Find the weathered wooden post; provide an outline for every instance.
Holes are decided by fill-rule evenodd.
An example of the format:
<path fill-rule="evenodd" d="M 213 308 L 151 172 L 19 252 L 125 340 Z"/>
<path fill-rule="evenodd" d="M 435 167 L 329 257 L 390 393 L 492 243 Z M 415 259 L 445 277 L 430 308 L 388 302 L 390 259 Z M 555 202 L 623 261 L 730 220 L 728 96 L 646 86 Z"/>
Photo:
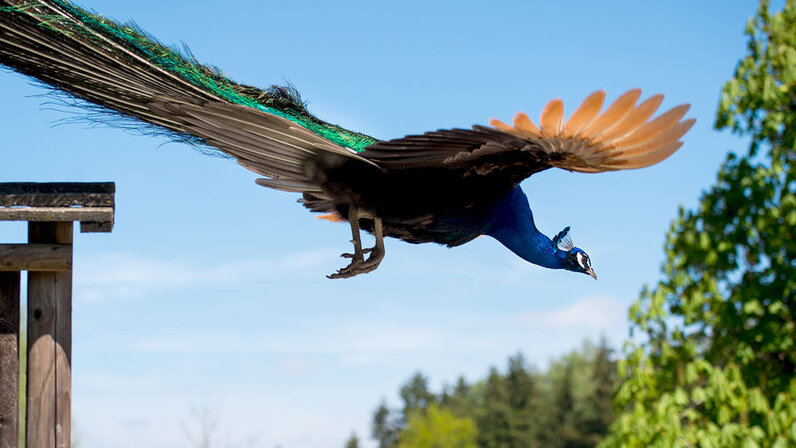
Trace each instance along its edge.
<path fill-rule="evenodd" d="M 23 349 L 27 350 L 26 414 L 24 423 L 26 430 L 26 446 L 30 448 L 66 448 L 70 447 L 71 389 L 72 236 L 74 220 L 81 222 L 81 232 L 110 232 L 113 228 L 115 183 L 0 183 L 0 221 L 28 221 L 28 244 L 0 244 L 0 448 L 18 448 L 18 431 L 20 354 Z M 20 312 L 20 271 L 28 271 L 27 308 L 27 347 L 19 348 Z"/>

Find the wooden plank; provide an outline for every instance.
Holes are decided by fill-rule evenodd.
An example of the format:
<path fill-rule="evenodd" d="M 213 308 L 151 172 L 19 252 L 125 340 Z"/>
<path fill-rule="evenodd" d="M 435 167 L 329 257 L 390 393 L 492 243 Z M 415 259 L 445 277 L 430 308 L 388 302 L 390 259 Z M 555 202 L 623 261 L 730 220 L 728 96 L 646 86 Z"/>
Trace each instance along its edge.
<path fill-rule="evenodd" d="M 56 423 L 56 446 L 60 448 L 69 448 L 71 444 L 71 371 L 72 339 L 72 271 L 56 272 L 57 301 L 56 320 Z M 56 224 L 56 243 L 72 245 L 73 240 L 73 222 Z M 72 261 L 70 256 L 69 265 Z"/>
<path fill-rule="evenodd" d="M 48 244 L 38 243 L 36 244 L 0 244 L 0 271 L 67 271 L 71 269 L 72 253 L 71 245 L 63 244 Z"/>
<path fill-rule="evenodd" d="M 17 194 L 4 194 L 0 193 L 0 206 L 17 206 L 40 207 L 73 207 L 77 206 L 86 207 L 114 207 L 114 194 L 82 193 L 39 193 Z"/>
<path fill-rule="evenodd" d="M 0 448 L 18 448 L 19 414 L 19 341 L 20 319 L 20 272 L 0 272 Z"/>
<path fill-rule="evenodd" d="M 112 220 L 108 222 L 103 222 L 81 221 L 80 224 L 80 233 L 111 233 L 114 225 L 114 220 Z"/>
<path fill-rule="evenodd" d="M 47 182 L 43 183 L 31 182 L 7 182 L 5 183 L 0 183 L 0 195 L 29 194 L 46 194 L 51 193 L 62 194 L 83 193 L 112 194 L 116 192 L 116 187 L 114 182 Z"/>
<path fill-rule="evenodd" d="M 28 276 L 28 334 L 26 442 L 28 447 L 55 448 L 68 448 L 70 444 L 71 420 L 71 271 L 61 272 L 31 272 Z M 72 222 L 30 222 L 29 227 L 29 243 L 67 244 L 71 246 L 73 227 Z"/>
<path fill-rule="evenodd" d="M 0 207 L 0 221 L 25 221 L 48 222 L 83 221 L 91 221 L 108 222 L 113 220 L 114 210 L 112 207 L 66 207 L 62 208 L 54 207 Z"/>
<path fill-rule="evenodd" d="M 26 441 L 28 447 L 55 448 L 55 356 L 55 318 L 56 274 L 52 272 L 38 272 L 28 274 L 28 347 L 26 404 L 27 408 L 26 425 Z"/>

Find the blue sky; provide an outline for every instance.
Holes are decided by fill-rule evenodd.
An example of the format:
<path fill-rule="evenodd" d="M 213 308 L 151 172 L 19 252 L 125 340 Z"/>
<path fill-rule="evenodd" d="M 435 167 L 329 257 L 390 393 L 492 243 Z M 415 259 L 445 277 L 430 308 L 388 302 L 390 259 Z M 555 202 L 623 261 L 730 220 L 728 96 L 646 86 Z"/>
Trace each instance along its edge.
<path fill-rule="evenodd" d="M 81 3 L 118 20 L 132 19 L 166 43 L 186 42 L 201 61 L 215 64 L 237 81 L 263 86 L 288 80 L 297 86 L 317 116 L 380 138 L 510 119 L 520 109 L 537 118 L 547 100 L 560 96 L 569 112 L 594 89 L 606 89 L 611 100 L 632 87 L 666 95 L 664 109 L 688 101 L 697 120 L 682 149 L 666 162 L 644 170 L 595 175 L 548 170 L 523 183 L 539 228 L 549 236 L 571 225 L 575 244 L 588 251 L 600 280 L 569 272 L 548 270 L 527 264 L 487 237 L 455 249 L 387 240 L 387 257 L 376 273 L 336 282 L 324 278 L 344 263 L 337 255 L 350 249 L 348 226 L 317 220 L 296 203 L 297 196 L 255 186 L 256 175 L 228 161 L 205 157 L 187 147 L 116 130 L 75 125 L 52 126 L 66 115 L 42 105 L 41 91 L 17 74 L 0 73 L 1 181 L 116 181 L 118 222 L 112 234 L 76 235 L 73 378 L 73 416 L 81 447 L 188 447 L 193 424 L 191 406 L 210 408 L 219 420 L 219 437 L 234 447 L 323 448 L 341 446 L 352 430 L 367 439 L 370 415 L 383 396 L 397 405 L 397 387 L 418 368 L 430 376 L 435 389 L 461 374 L 474 381 L 519 350 L 536 366 L 603 334 L 617 347 L 627 336 L 626 309 L 642 286 L 658 279 L 664 235 L 679 205 L 694 206 L 729 150 L 745 150 L 744 140 L 711 129 L 720 90 L 745 50 L 744 26 L 756 2 L 450 2 L 268 2 L 239 0 L 225 10 L 216 2 L 87 0 Z M 25 241 L 25 227 L 18 223 L 0 223 L 0 242 Z"/>

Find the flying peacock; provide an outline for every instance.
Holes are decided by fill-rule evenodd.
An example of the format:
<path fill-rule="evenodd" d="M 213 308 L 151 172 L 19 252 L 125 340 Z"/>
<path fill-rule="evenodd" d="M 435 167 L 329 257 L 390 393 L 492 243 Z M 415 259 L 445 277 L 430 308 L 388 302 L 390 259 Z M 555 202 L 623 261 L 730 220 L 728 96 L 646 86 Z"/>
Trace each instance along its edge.
<path fill-rule="evenodd" d="M 131 118 L 144 130 L 217 151 L 237 160 L 240 165 L 265 177 L 257 180 L 258 185 L 302 195 L 302 205 L 330 220 L 349 222 L 354 246 L 350 264 L 328 277 L 347 278 L 376 269 L 384 256 L 384 236 L 412 243 L 432 242 L 454 247 L 489 234 L 525 260 L 544 267 L 584 273 L 597 278 L 587 254 L 570 241 L 568 227 L 550 239 L 536 228 L 529 202 L 518 184 L 525 178 L 552 167 L 586 173 L 642 168 L 661 162 L 682 146 L 680 139 L 696 120 L 681 120 L 690 106 L 683 104 L 651 119 L 664 97 L 656 94 L 637 105 L 642 91 L 635 89 L 622 95 L 601 113 L 606 94 L 600 90 L 590 95 L 565 122 L 562 100 L 551 100 L 543 110 L 537 127 L 524 112 L 515 115 L 512 126 L 492 119 L 489 126 L 435 131 L 384 141 L 325 122 L 310 113 L 293 87 L 273 86 L 263 89 L 233 82 L 216 69 L 199 63 L 189 52 L 165 46 L 132 24 L 120 24 L 63 0 L 0 0 L 0 63 L 39 80 L 91 110 L 108 112 L 110 119 Z M 359 233 L 364 229 L 375 236 L 375 247 L 363 249 Z"/>

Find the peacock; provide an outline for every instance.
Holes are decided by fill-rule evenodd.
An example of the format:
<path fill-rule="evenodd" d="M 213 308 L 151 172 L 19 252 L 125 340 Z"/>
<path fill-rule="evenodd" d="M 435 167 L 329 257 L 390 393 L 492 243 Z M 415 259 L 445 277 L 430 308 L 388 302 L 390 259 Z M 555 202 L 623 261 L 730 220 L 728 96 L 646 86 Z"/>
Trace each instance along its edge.
<path fill-rule="evenodd" d="M 349 222 L 354 251 L 341 255 L 351 261 L 328 278 L 347 278 L 375 270 L 385 256 L 385 236 L 415 244 L 432 242 L 455 248 L 483 235 L 493 237 L 521 258 L 540 266 L 583 273 L 598 279 L 587 253 L 573 244 L 568 226 L 551 239 L 537 229 L 527 197 L 518 184 L 533 174 L 553 167 L 584 174 L 646 167 L 665 160 L 683 145 L 680 140 L 696 120 L 682 120 L 690 105 L 679 105 L 652 119 L 664 96 L 656 94 L 639 103 L 640 89 L 629 90 L 604 109 L 605 91 L 594 91 L 565 121 L 562 100 L 554 99 L 544 107 L 537 126 L 525 113 L 516 113 L 511 125 L 492 118 L 487 126 L 476 125 L 469 129 L 445 129 L 383 141 L 327 122 L 311 114 L 294 87 L 275 85 L 262 89 L 232 81 L 218 69 L 198 62 L 187 49 L 165 46 L 133 24 L 118 23 L 65 0 L 0 0 L 0 63 L 45 84 L 99 120 L 131 125 L 147 133 L 159 134 L 235 159 L 240 165 L 262 176 L 255 182 L 264 187 L 300 194 L 303 206 L 329 220 Z M 363 248 L 360 233 L 364 230 L 376 237 L 373 247 Z"/>

